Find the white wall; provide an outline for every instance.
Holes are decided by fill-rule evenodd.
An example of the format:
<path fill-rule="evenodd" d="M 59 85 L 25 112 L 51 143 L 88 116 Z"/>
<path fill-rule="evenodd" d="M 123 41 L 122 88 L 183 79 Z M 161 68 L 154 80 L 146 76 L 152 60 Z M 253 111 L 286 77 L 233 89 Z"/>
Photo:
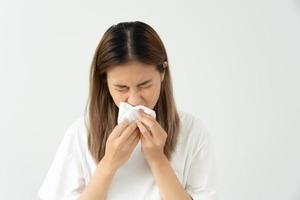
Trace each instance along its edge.
<path fill-rule="evenodd" d="M 296 0 L 279 1 L 265 0 L 242 1 L 238 0 L 184 1 L 179 2 L 154 0 L 150 1 L 76 1 L 0 0 L 0 132 L 1 136 L 0 143 L 0 199 L 25 200 L 37 199 L 36 193 L 48 169 L 63 134 L 72 121 L 83 114 L 88 91 L 88 72 L 95 48 L 105 30 L 112 24 L 122 21 L 140 20 L 148 23 L 156 29 L 165 43 L 169 56 L 177 104 L 180 108 L 198 115 L 206 124 L 212 135 L 217 157 L 219 176 L 219 193 L 222 200 L 300 200 L 300 134 L 299 114 L 300 110 L 299 80 L 300 66 L 300 2 Z"/>

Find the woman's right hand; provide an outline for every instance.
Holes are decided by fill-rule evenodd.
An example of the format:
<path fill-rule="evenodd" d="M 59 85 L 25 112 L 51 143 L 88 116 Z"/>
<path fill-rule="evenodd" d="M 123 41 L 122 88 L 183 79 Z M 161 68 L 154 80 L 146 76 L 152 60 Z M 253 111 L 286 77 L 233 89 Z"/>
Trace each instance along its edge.
<path fill-rule="evenodd" d="M 102 160 L 109 169 L 115 171 L 129 159 L 131 154 L 140 140 L 140 134 L 136 122 L 132 123 L 133 124 L 128 124 L 128 120 L 127 122 L 126 120 L 116 126 L 111 133 L 108 138 L 106 144 L 105 154 Z"/>

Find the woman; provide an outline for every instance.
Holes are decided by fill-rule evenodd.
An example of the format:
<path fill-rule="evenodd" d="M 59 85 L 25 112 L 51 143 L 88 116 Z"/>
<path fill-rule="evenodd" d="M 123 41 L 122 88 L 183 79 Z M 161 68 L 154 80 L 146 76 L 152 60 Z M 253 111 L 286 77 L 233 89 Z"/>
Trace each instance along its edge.
<path fill-rule="evenodd" d="M 39 192 L 39 198 L 46 200 L 72 199 L 89 200 L 99 200 L 103 199 L 116 200 L 142 200 L 146 199 L 183 200 L 194 199 L 209 200 L 216 199 L 216 191 L 214 187 L 214 158 L 208 133 L 200 120 L 193 115 L 176 109 L 173 97 L 172 84 L 167 55 L 165 48 L 160 38 L 153 28 L 145 23 L 138 21 L 119 23 L 110 27 L 103 36 L 95 52 L 90 71 L 90 93 L 84 116 L 78 119 L 68 128 L 42 186 Z M 130 123 L 126 120 L 117 125 L 117 120 L 120 102 L 125 102 L 134 106 L 143 105 L 155 111 L 156 118 L 141 111 L 137 122 Z"/>

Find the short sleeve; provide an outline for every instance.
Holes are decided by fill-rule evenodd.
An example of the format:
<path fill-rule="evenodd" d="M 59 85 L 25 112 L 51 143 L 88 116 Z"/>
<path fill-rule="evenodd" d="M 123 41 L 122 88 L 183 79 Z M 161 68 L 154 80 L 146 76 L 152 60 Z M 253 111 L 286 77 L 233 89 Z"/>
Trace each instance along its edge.
<path fill-rule="evenodd" d="M 215 161 L 215 155 L 213 149 L 213 145 L 208 132 L 206 128 L 200 123 L 201 126 L 197 126 L 197 130 L 195 130 L 198 135 L 200 130 L 201 136 L 196 143 L 196 149 L 193 154 L 190 169 L 188 174 L 186 190 L 188 194 L 192 197 L 193 200 L 218 200 L 216 188 L 217 184 L 217 179 Z"/>
<path fill-rule="evenodd" d="M 82 169 L 81 165 L 79 161 L 77 144 L 76 137 L 76 129 L 73 127 L 69 127 L 66 132 L 57 150 L 53 161 L 40 188 L 38 193 L 38 197 L 43 200 L 77 200 L 80 194 L 83 190 L 85 186 Z"/>

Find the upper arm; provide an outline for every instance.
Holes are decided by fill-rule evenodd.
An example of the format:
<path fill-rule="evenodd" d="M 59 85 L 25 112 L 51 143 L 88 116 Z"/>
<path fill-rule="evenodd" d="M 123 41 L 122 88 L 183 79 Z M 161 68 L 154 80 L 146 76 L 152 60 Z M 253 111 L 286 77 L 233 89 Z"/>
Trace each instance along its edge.
<path fill-rule="evenodd" d="M 216 187 L 216 175 L 215 156 L 212 142 L 210 138 L 209 133 L 204 126 L 200 126 L 198 132 L 200 131 L 202 139 L 197 141 L 196 146 L 196 150 L 192 156 L 190 168 L 188 173 L 186 189 L 190 196 L 195 200 L 201 199 L 210 200 L 217 200 Z"/>
<path fill-rule="evenodd" d="M 46 200 L 53 200 L 68 199 L 70 200 L 78 198 L 80 194 L 83 190 L 85 186 L 82 169 L 78 154 L 78 149 L 76 146 L 75 136 L 73 132 L 71 132 L 75 130 L 70 128 L 66 132 L 57 150 L 53 161 L 39 190 L 38 195 L 41 199 Z"/>

